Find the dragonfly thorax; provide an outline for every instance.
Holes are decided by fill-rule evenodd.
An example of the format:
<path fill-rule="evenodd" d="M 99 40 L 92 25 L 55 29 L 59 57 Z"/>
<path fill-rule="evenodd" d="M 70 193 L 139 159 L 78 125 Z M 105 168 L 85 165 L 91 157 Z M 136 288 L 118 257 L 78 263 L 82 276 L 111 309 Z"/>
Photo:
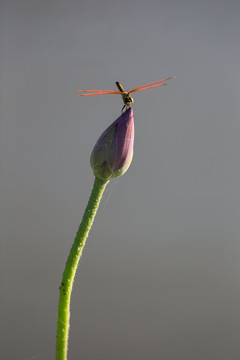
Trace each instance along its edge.
<path fill-rule="evenodd" d="M 133 99 L 130 95 L 129 92 L 125 91 L 125 90 L 121 84 L 120 82 L 116 82 L 116 86 L 117 86 L 121 93 L 122 98 L 125 105 L 125 106 L 129 106 L 133 104 L 134 100 Z"/>

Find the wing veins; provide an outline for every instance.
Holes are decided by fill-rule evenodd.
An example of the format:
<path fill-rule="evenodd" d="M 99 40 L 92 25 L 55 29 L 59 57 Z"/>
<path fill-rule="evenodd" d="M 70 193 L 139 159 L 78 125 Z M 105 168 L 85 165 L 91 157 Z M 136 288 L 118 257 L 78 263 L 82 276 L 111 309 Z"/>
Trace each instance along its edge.
<path fill-rule="evenodd" d="M 133 90 L 128 93 L 130 93 L 138 91 L 148 90 L 148 89 L 164 86 L 169 84 L 165 83 L 163 84 L 155 85 L 147 87 L 143 87 L 143 88 L 141 87 Z"/>
<path fill-rule="evenodd" d="M 106 93 L 104 92 L 111 93 L 116 93 L 116 91 L 114 90 L 76 90 L 79 92 L 88 92 L 99 93 L 97 92 Z M 122 93 L 120 92 L 119 92 L 117 93 Z"/>
<path fill-rule="evenodd" d="M 128 91 L 128 93 L 137 91 L 146 87 L 148 88 L 150 86 L 166 81 L 170 80 L 176 77 L 174 76 L 170 77 L 169 77 L 165 79 L 162 79 L 162 80 L 147 84 L 144 85 L 136 88 L 134 88 Z"/>
<path fill-rule="evenodd" d="M 120 92 L 114 91 L 116 92 L 112 91 L 114 92 L 99 92 L 95 93 L 79 94 L 75 95 L 78 96 L 92 96 L 101 95 L 116 94 L 121 94 Z"/>

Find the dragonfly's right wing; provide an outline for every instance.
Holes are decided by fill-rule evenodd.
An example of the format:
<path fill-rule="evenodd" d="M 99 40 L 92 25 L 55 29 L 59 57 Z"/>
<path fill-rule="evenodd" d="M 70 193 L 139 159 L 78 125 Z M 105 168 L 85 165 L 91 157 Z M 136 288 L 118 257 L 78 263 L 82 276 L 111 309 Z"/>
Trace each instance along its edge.
<path fill-rule="evenodd" d="M 108 90 L 76 90 L 80 92 L 84 92 L 86 93 L 75 95 L 78 96 L 92 96 L 99 95 L 116 94 L 121 94 L 121 92 L 120 91 Z"/>
<path fill-rule="evenodd" d="M 143 90 L 152 88 L 157 87 L 164 85 L 166 84 L 155 85 L 158 84 L 159 84 L 159 83 L 167 81 L 172 79 L 176 77 L 174 76 L 170 77 L 169 77 L 165 79 L 162 79 L 162 80 L 147 84 L 144 85 L 130 90 L 127 92 L 130 93 Z M 156 86 L 153 86 L 154 85 Z"/>

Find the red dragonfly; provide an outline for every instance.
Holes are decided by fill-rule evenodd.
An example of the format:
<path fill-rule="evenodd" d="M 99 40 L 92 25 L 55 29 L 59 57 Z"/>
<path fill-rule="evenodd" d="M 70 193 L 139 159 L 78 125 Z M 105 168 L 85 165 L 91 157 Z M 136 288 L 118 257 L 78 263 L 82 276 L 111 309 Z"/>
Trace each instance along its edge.
<path fill-rule="evenodd" d="M 120 91 L 108 90 L 78 90 L 78 91 L 83 93 L 75 96 L 92 96 L 101 95 L 116 94 L 120 94 L 122 97 L 124 105 L 122 110 L 126 107 L 132 105 L 134 101 L 130 94 L 134 92 L 140 91 L 162 86 L 167 85 L 167 83 L 161 83 L 172 79 L 176 76 L 172 76 L 162 80 L 151 83 L 126 91 L 123 87 L 120 82 L 116 82 L 116 85 L 119 90 Z"/>

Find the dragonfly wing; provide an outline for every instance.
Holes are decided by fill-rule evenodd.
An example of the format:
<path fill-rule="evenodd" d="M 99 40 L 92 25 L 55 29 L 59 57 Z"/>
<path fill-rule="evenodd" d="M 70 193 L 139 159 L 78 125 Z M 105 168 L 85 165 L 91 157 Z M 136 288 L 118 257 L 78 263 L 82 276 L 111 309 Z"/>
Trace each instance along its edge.
<path fill-rule="evenodd" d="M 163 79 L 159 81 L 147 84 L 144 85 L 130 90 L 129 89 L 128 93 L 132 92 L 139 91 L 146 87 L 146 88 L 150 88 L 148 87 L 150 86 L 161 83 L 162 82 L 164 82 L 172 79 L 176 77 L 174 76 L 170 77 L 169 77 L 165 79 Z"/>
<path fill-rule="evenodd" d="M 155 85 L 147 87 L 140 87 L 129 91 L 128 93 L 131 93 L 139 91 L 147 90 L 153 88 L 160 87 L 168 84 L 166 83 L 163 84 Z"/>
<path fill-rule="evenodd" d="M 100 95 L 115 94 L 121 94 L 121 92 L 115 91 L 111 91 L 107 92 L 109 91 L 102 91 L 104 92 L 97 91 L 99 92 L 91 93 L 93 92 L 89 93 L 82 94 L 78 94 L 75 96 L 91 96 Z"/>
<path fill-rule="evenodd" d="M 99 92 L 104 93 L 102 92 L 113 93 L 111 92 L 115 93 L 117 91 L 113 90 L 76 90 L 79 92 L 90 92 L 97 93 Z"/>

